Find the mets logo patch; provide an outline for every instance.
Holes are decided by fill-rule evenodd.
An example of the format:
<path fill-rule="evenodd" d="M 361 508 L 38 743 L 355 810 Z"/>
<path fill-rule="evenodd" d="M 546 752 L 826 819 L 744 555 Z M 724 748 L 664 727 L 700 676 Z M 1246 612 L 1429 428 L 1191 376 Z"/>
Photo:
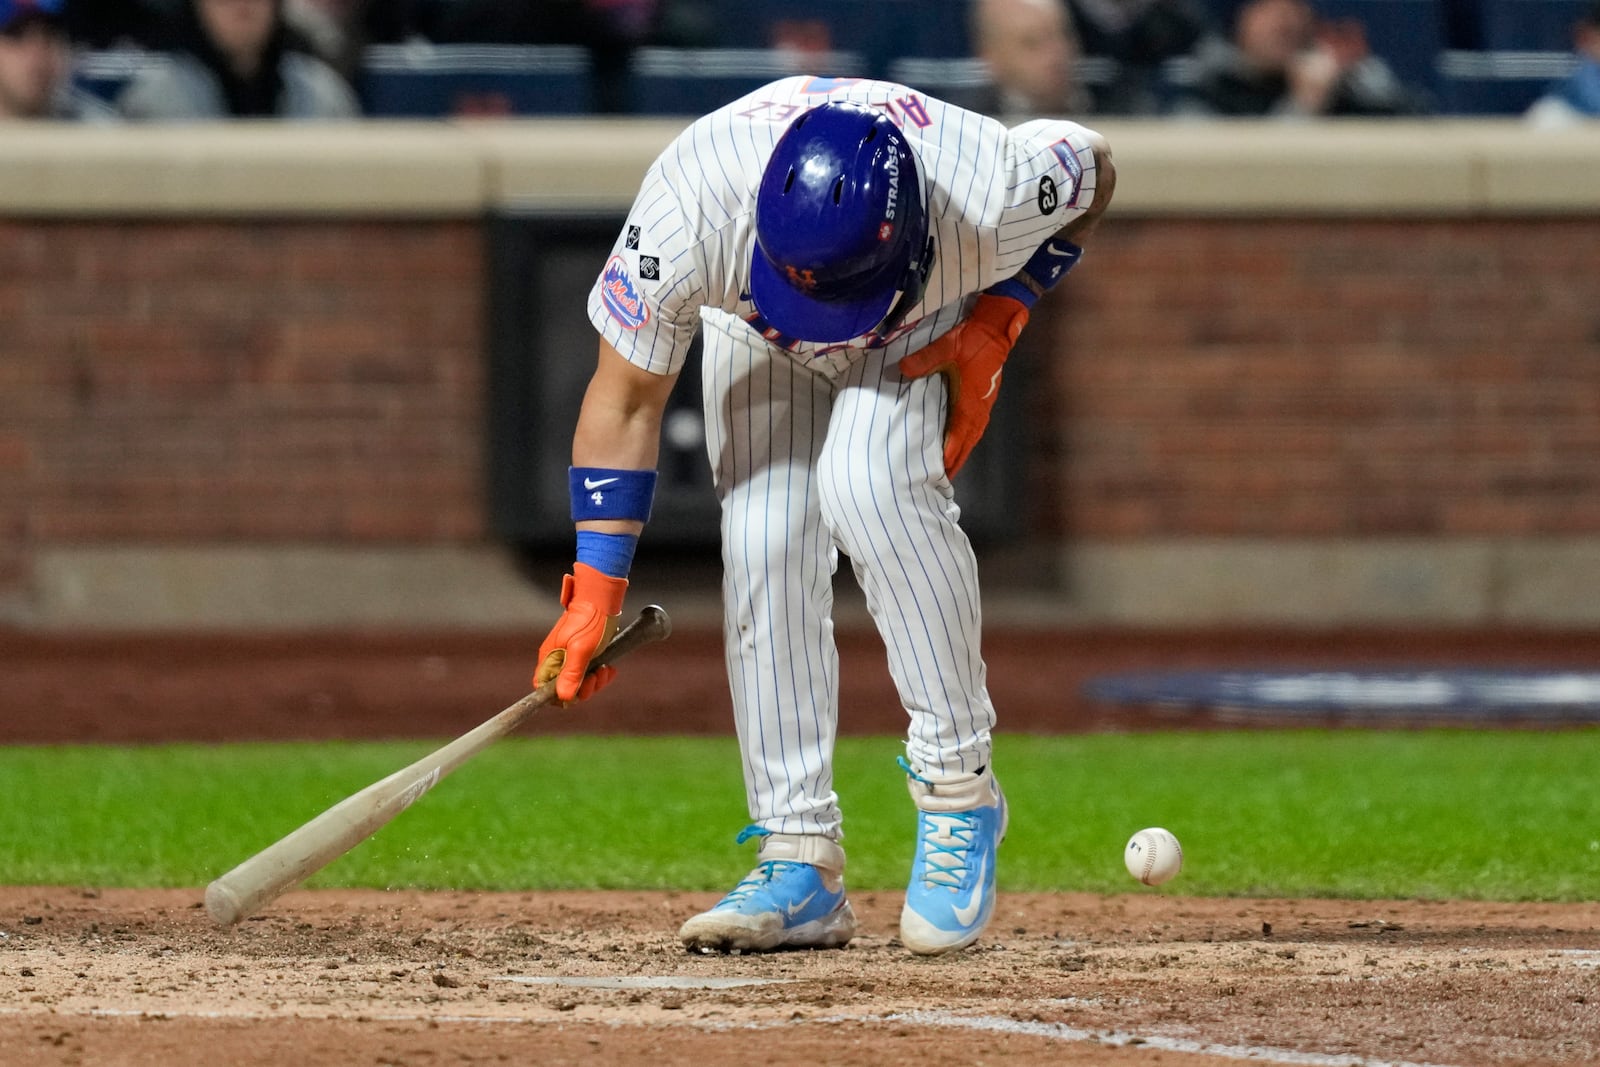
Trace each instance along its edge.
<path fill-rule="evenodd" d="M 606 265 L 601 278 L 601 299 L 608 313 L 626 330 L 638 330 L 648 322 L 650 317 L 649 309 L 637 289 L 625 263 L 620 256 L 613 256 Z"/>

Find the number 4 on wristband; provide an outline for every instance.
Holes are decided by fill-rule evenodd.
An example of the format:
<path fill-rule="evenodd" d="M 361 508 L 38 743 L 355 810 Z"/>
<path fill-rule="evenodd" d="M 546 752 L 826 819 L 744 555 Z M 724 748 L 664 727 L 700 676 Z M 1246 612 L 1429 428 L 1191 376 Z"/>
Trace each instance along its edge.
<path fill-rule="evenodd" d="M 615 519 L 648 522 L 658 474 L 653 470 L 574 467 L 569 468 L 569 485 L 572 519 L 578 521 L 597 519 Z"/>

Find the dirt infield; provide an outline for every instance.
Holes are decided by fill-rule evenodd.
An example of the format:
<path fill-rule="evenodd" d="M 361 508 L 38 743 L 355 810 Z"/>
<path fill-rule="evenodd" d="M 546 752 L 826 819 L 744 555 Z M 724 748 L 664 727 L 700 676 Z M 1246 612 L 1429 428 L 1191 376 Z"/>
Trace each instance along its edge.
<path fill-rule="evenodd" d="M 517 1063 L 804 1064 L 1212 1064 L 1233 1060 L 1339 1067 L 1361 1064 L 1600 1064 L 1600 904 L 1561 905 L 1188 899 L 1170 896 L 1002 895 L 992 928 L 975 949 L 950 959 L 914 959 L 895 942 L 898 893 L 857 896 L 864 932 L 846 951 L 751 957 L 688 956 L 673 938 L 679 922 L 715 899 L 701 894 L 295 892 L 233 930 L 215 928 L 200 907 L 200 892 L 0 887 L 0 1065 L 151 1065 L 177 1063 L 407 1065 Z M 0 743 L 439 736 L 459 733 L 516 698 L 525 683 L 532 639 L 501 634 L 73 638 L 0 633 Z M 1219 726 L 1207 715 L 1097 706 L 1077 692 L 1085 679 L 1103 671 L 1213 666 L 1446 665 L 1567 666 L 1600 663 L 1600 634 L 1043 633 L 1019 628 L 989 634 L 990 685 L 1010 733 Z M 540 716 L 533 730 L 727 733 L 728 713 L 717 634 L 684 632 L 633 657 L 602 705 Z M 844 731 L 889 734 L 904 727 L 875 637 L 842 634 Z"/>
<path fill-rule="evenodd" d="M 700 894 L 588 893 L 501 894 L 321 891 L 289 894 L 257 921 L 217 929 L 198 906 L 198 891 L 152 892 L 0 889 L 0 1062 L 8 1064 L 316 1063 L 320 1064 L 577 1063 L 821 1063 L 842 1065 L 1028 1063 L 1199 1064 L 1235 1059 L 1330 1066 L 1366 1062 L 1453 1064 L 1600 1063 L 1600 906 L 1187 899 L 1161 896 L 1007 895 L 982 945 L 953 959 L 912 958 L 894 940 L 898 894 L 859 896 L 864 935 L 843 951 L 736 957 L 688 955 L 672 937 L 678 920 L 714 899 Z"/>

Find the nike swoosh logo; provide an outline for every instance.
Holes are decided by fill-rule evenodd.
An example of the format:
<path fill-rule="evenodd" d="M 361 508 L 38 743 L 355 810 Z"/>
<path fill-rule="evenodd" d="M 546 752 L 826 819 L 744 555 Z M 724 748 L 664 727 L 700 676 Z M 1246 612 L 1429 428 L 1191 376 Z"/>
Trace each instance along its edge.
<path fill-rule="evenodd" d="M 1068 251 L 1063 251 L 1047 244 L 1046 249 L 1047 253 L 1054 256 L 1071 258 L 1072 253 Z"/>
<path fill-rule="evenodd" d="M 970 927 L 976 920 L 981 909 L 984 895 L 985 880 L 987 872 L 988 857 L 986 854 L 982 860 L 971 896 L 965 906 L 953 909 L 953 915 L 962 926 Z"/>
<path fill-rule="evenodd" d="M 1003 368 L 996 370 L 990 381 L 988 389 L 979 399 L 987 399 L 996 392 Z"/>
<path fill-rule="evenodd" d="M 584 485 L 586 489 L 591 490 L 613 483 L 620 480 L 616 477 L 593 480 L 586 478 L 584 480 Z"/>
<path fill-rule="evenodd" d="M 796 903 L 784 907 L 785 912 L 788 917 L 792 918 L 804 909 L 816 895 L 816 891 L 813 891 L 804 898 Z"/>

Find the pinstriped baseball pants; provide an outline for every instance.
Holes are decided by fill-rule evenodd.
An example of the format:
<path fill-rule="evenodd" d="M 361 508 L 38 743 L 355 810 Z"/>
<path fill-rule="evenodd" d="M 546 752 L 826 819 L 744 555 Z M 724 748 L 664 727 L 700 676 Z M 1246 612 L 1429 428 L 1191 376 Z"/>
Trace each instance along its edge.
<path fill-rule="evenodd" d="M 832 620 L 832 579 L 841 550 L 848 556 L 886 650 L 891 675 L 908 717 L 907 756 L 918 772 L 937 776 L 967 773 L 987 764 L 994 717 L 980 651 L 981 616 L 976 562 L 943 468 L 942 445 L 946 398 L 941 379 L 905 380 L 882 349 L 849 360 L 795 356 L 771 346 L 735 317 L 707 309 L 704 319 L 703 385 L 708 447 L 721 509 L 725 651 L 751 821 L 776 833 L 843 836 L 831 762 L 838 721 L 839 665 Z"/>

